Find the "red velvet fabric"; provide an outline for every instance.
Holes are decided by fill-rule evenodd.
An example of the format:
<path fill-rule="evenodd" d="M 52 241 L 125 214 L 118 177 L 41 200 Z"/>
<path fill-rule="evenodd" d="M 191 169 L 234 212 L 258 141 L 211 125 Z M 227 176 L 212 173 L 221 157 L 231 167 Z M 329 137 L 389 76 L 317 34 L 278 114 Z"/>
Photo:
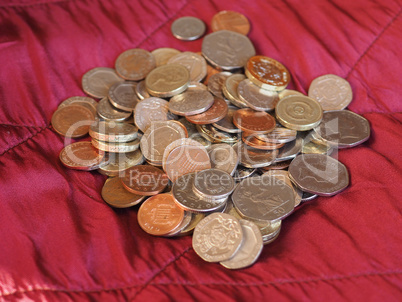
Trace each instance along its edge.
<path fill-rule="evenodd" d="M 401 84 L 402 70 L 400 55 L 402 40 L 401 0 L 265 1 L 182 0 L 178 1 L 68 0 L 1 0 L 0 5 L 0 209 L 0 299 L 14 301 L 20 300 L 75 301 L 91 299 L 98 301 L 122 300 L 141 301 L 192 300 L 235 300 L 397 301 L 402 299 L 401 218 L 402 148 L 401 144 L 402 120 Z M 253 27 L 249 35 L 259 53 L 279 60 L 288 67 L 292 75 L 291 87 L 306 93 L 313 78 L 330 72 L 346 78 L 351 84 L 355 97 L 349 108 L 368 119 L 372 128 L 371 140 L 355 148 L 339 151 L 339 158 L 348 168 L 352 184 L 343 192 L 331 198 L 321 197 L 300 207 L 284 221 L 280 236 L 275 242 L 265 247 L 258 262 L 250 268 L 232 272 L 216 264 L 205 263 L 191 248 L 191 237 L 171 239 L 150 237 L 141 230 L 136 221 L 137 209 L 114 210 L 102 201 L 100 193 L 105 177 L 95 172 L 81 172 L 64 168 L 57 157 L 65 141 L 51 129 L 50 120 L 59 103 L 70 96 L 84 95 L 81 89 L 81 76 L 89 69 L 100 66 L 113 67 L 116 57 L 126 49 L 139 47 L 149 50 L 161 47 L 173 47 L 180 50 L 201 51 L 201 40 L 186 42 L 177 40 L 170 34 L 170 25 L 177 18 L 183 16 L 197 16 L 208 24 L 215 13 L 225 9 L 239 11 L 248 17 Z"/>

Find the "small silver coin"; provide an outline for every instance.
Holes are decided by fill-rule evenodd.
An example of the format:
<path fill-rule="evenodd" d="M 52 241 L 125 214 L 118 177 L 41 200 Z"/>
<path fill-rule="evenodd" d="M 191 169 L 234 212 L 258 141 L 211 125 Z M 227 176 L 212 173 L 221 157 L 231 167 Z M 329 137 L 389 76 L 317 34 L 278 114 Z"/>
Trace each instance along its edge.
<path fill-rule="evenodd" d="M 202 196 L 213 199 L 222 199 L 226 197 L 233 192 L 235 187 L 235 183 L 231 175 L 224 171 L 217 169 L 208 169 L 202 171 L 196 172 L 194 179 L 193 188 L 197 192 Z"/>
<path fill-rule="evenodd" d="M 217 169 L 224 171 L 232 175 L 234 174 L 238 165 L 239 160 L 237 154 L 234 150 L 230 145 L 223 143 L 218 144 L 212 144 L 207 150 L 210 157 L 211 163 L 211 167 Z"/>
<path fill-rule="evenodd" d="M 171 28 L 173 36 L 180 40 L 189 41 L 195 40 L 199 38 L 205 34 L 206 28 L 205 23 L 201 20 L 199 18 L 186 16 L 187 17 L 182 17 L 177 19 L 172 23 Z"/>
<path fill-rule="evenodd" d="M 240 82 L 237 88 L 237 92 L 239 97 L 243 102 L 247 104 L 247 106 L 257 111 L 269 111 L 275 108 L 276 104 L 279 100 L 278 93 L 275 91 L 271 91 L 263 89 L 252 83 L 249 79 L 245 79 Z"/>
<path fill-rule="evenodd" d="M 279 125 L 277 125 L 275 129 L 271 132 L 266 134 L 257 134 L 255 135 L 257 139 L 270 143 L 277 143 L 277 144 L 290 142 L 296 139 L 297 131 L 295 130 L 285 128 Z"/>
<path fill-rule="evenodd" d="M 109 100 L 112 105 L 117 108 L 128 112 L 132 112 L 138 102 L 138 99 L 136 93 L 136 89 L 137 83 L 133 82 L 121 82 L 117 83 L 110 87 L 108 94 Z"/>
<path fill-rule="evenodd" d="M 168 106 L 170 111 L 175 114 L 179 115 L 184 116 L 194 115 L 202 113 L 209 109 L 214 103 L 214 98 L 210 92 L 206 91 L 191 91 L 189 92 L 185 92 L 181 94 L 175 96 L 170 99 Z"/>
<path fill-rule="evenodd" d="M 302 195 L 302 199 L 301 201 L 303 202 L 310 201 L 318 197 L 318 196 L 319 195 L 306 192 L 303 192 Z"/>
<path fill-rule="evenodd" d="M 274 162 L 278 154 L 278 150 L 262 150 L 253 148 L 241 142 L 239 142 L 233 146 L 234 150 L 237 152 L 239 159 L 240 164 L 246 167 L 251 168 L 259 168 L 268 166 Z"/>
<path fill-rule="evenodd" d="M 302 148 L 303 140 L 301 136 L 299 136 L 294 140 L 292 141 L 287 143 L 282 147 L 279 150 L 276 158 L 274 162 L 276 163 L 292 159 L 294 158 L 301 152 Z"/>
<path fill-rule="evenodd" d="M 155 97 L 151 97 L 145 99 L 137 104 L 135 108 L 134 115 L 134 121 L 136 126 L 143 132 L 144 132 L 148 129 L 152 122 L 159 121 L 165 121 L 169 120 L 169 116 L 168 103 L 167 101 L 160 98 Z"/>
<path fill-rule="evenodd" d="M 239 165 L 238 166 L 233 176 L 235 181 L 238 182 L 244 179 L 253 175 L 257 170 L 256 168 L 249 168 Z"/>
<path fill-rule="evenodd" d="M 220 130 L 209 124 L 206 125 L 196 125 L 196 127 L 199 132 L 202 136 L 208 140 L 213 143 L 225 143 L 234 144 L 238 142 L 240 138 L 239 138 L 237 134 L 229 133 Z"/>
<path fill-rule="evenodd" d="M 204 79 L 207 74 L 207 64 L 204 58 L 198 54 L 191 52 L 187 51 L 178 54 L 170 58 L 167 64 L 176 64 L 184 66 L 189 72 L 190 76 L 190 81 L 199 82 Z"/>
<path fill-rule="evenodd" d="M 237 128 L 233 123 L 233 117 L 234 113 L 238 110 L 236 107 L 230 106 L 228 108 L 228 112 L 225 117 L 221 120 L 217 122 L 212 124 L 215 127 L 225 132 L 232 133 L 241 133 L 241 129 Z"/>
<path fill-rule="evenodd" d="M 222 90 L 223 85 L 224 85 L 227 78 L 232 75 L 230 72 L 221 72 L 211 76 L 208 80 L 208 90 L 214 95 L 219 98 L 224 99 L 224 96 Z"/>
<path fill-rule="evenodd" d="M 239 97 L 238 90 L 238 86 L 245 78 L 246 77 L 242 74 L 233 74 L 226 79 L 225 83 L 222 88 L 222 91 L 225 97 L 235 106 L 239 108 L 246 108 L 249 106 Z"/>
<path fill-rule="evenodd" d="M 190 223 L 192 219 L 192 213 L 187 211 L 184 211 L 184 216 L 182 222 L 177 226 L 178 227 L 166 235 L 164 236 L 169 237 L 173 237 L 179 235 Z"/>
<path fill-rule="evenodd" d="M 101 67 L 96 68 L 92 69 L 83 75 L 82 80 L 82 85 L 84 92 L 93 97 L 98 98 L 102 98 L 107 97 L 108 93 L 110 87 L 116 83 L 124 81 L 123 79 L 119 77 L 115 70 L 111 68 Z"/>
<path fill-rule="evenodd" d="M 99 116 L 107 121 L 111 121 L 118 122 L 123 121 L 129 119 L 132 114 L 131 112 L 128 112 L 120 110 L 112 106 L 107 97 L 106 97 L 101 100 L 100 100 L 98 104 L 97 111 Z"/>
<path fill-rule="evenodd" d="M 98 170 L 99 173 L 113 177 L 116 176 L 124 177 L 125 173 L 125 170 L 131 167 L 136 165 L 140 165 L 144 162 L 144 158 L 142 155 L 141 151 L 138 149 L 132 152 L 122 153 L 108 153 L 108 161 L 107 165 L 100 167 Z"/>

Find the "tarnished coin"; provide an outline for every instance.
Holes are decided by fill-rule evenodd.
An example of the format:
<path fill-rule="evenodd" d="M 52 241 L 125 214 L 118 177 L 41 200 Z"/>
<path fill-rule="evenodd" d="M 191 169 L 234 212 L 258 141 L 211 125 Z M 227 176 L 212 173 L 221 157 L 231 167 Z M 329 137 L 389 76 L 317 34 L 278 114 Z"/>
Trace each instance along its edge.
<path fill-rule="evenodd" d="M 211 164 L 211 168 L 213 168 L 221 170 L 233 175 L 238 165 L 238 158 L 237 154 L 233 148 L 230 145 L 222 143 L 224 144 L 215 144 L 211 145 L 208 149 L 208 153 L 210 158 Z"/>
<path fill-rule="evenodd" d="M 137 127 L 143 132 L 144 132 L 148 129 L 152 122 L 159 121 L 165 121 L 169 120 L 169 115 L 168 102 L 160 98 L 155 97 L 151 97 L 145 99 L 137 104 L 135 108 L 134 121 Z"/>
<path fill-rule="evenodd" d="M 168 60 L 175 55 L 179 54 L 180 52 L 179 50 L 172 48 L 160 48 L 156 49 L 151 52 L 154 56 L 156 63 L 156 67 L 158 67 L 167 64 Z"/>
<path fill-rule="evenodd" d="M 218 129 L 211 125 L 196 125 L 196 127 L 199 132 L 202 136 L 208 140 L 213 143 L 226 143 L 233 144 L 238 142 L 239 141 L 239 137 L 235 134 L 225 132 Z"/>
<path fill-rule="evenodd" d="M 326 155 L 318 154 L 303 154 L 296 157 L 289 166 L 289 176 L 293 182 L 303 191 L 323 196 L 332 196 L 344 190 L 349 185 L 349 177 L 348 172 L 345 166 L 337 160 Z"/>
<path fill-rule="evenodd" d="M 228 260 L 238 251 L 243 239 L 243 233 L 242 228 L 238 220 L 229 214 L 221 213 L 213 213 L 202 220 L 196 227 L 194 231 L 192 245 L 195 252 L 204 260 L 208 262 L 218 262 Z"/>
<path fill-rule="evenodd" d="M 129 191 L 135 194 L 146 196 L 150 196 L 158 194 L 164 190 L 168 183 L 168 177 L 162 170 L 152 166 L 148 165 L 138 165 L 130 168 L 126 170 L 125 176 L 120 178 L 124 187 Z"/>
<path fill-rule="evenodd" d="M 285 89 L 283 90 L 278 93 L 279 99 L 281 99 L 291 95 L 305 96 L 304 94 L 298 91 L 289 89 Z"/>
<path fill-rule="evenodd" d="M 145 80 L 145 85 L 148 92 L 152 95 L 158 97 L 170 97 L 179 94 L 187 89 L 190 79 L 190 74 L 186 67 L 178 64 L 167 64 L 156 68 L 149 73 Z"/>
<path fill-rule="evenodd" d="M 130 112 L 123 111 L 116 108 L 111 105 L 107 97 L 106 97 L 99 101 L 97 109 L 98 110 L 98 114 L 99 116 L 107 121 L 115 121 L 113 122 L 123 121 L 129 119 L 132 113 Z"/>
<path fill-rule="evenodd" d="M 182 139 L 178 139 L 172 142 L 165 148 L 162 161 L 163 170 L 166 172 L 166 165 L 168 156 L 172 150 L 173 151 L 176 148 L 180 146 L 185 146 L 183 145 L 192 146 L 196 146 L 200 148 L 204 148 L 204 145 L 197 141 L 191 138 L 180 138 Z"/>
<path fill-rule="evenodd" d="M 108 161 L 106 165 L 100 167 L 98 170 L 99 173 L 113 177 L 118 175 L 124 178 L 125 170 L 133 166 L 143 164 L 144 160 L 141 152 L 138 148 L 136 151 L 124 153 L 108 153 Z"/>
<path fill-rule="evenodd" d="M 274 130 L 276 123 L 275 118 L 265 112 L 257 111 L 247 108 L 243 108 L 245 109 L 240 109 L 235 112 L 233 116 L 233 121 L 234 125 L 243 131 L 251 133 L 268 133 Z"/>
<path fill-rule="evenodd" d="M 272 91 L 263 89 L 252 83 L 249 79 L 245 79 L 239 83 L 237 90 L 239 98 L 245 103 L 252 109 L 259 111 L 269 111 L 274 109 L 279 99 L 277 91 Z"/>
<path fill-rule="evenodd" d="M 136 48 L 125 51 L 119 55 L 115 63 L 115 68 L 117 73 L 123 78 L 127 80 L 135 81 L 139 81 L 145 78 L 149 72 L 153 70 L 156 66 L 155 59 L 153 55 L 149 52 L 143 49 Z"/>
<path fill-rule="evenodd" d="M 256 262 L 263 248 L 263 241 L 262 236 L 260 230 L 255 223 L 247 220 L 241 219 L 239 222 L 242 228 L 243 234 L 243 240 L 239 249 L 229 260 L 223 261 L 219 263 L 226 268 L 231 269 L 241 269 L 250 266 Z"/>
<path fill-rule="evenodd" d="M 204 39 L 202 45 L 202 54 L 211 65 L 228 71 L 244 67 L 250 57 L 255 56 L 255 50 L 253 44 L 246 36 L 232 31 L 225 30 L 221 30 L 207 35 Z"/>
<path fill-rule="evenodd" d="M 110 87 L 115 84 L 124 80 L 119 77 L 115 70 L 111 68 L 101 67 L 96 68 L 92 69 L 83 75 L 82 80 L 82 86 L 85 93 L 96 98 L 102 98 L 107 97 L 108 93 Z"/>
<path fill-rule="evenodd" d="M 87 108 L 83 106 L 77 105 L 70 105 L 61 108 L 55 111 L 52 118 L 51 122 L 54 130 L 61 135 L 66 137 L 77 138 L 82 137 L 88 134 L 89 127 L 94 121 L 94 116 L 92 112 Z"/>
<path fill-rule="evenodd" d="M 310 201 L 318 197 L 318 195 L 316 194 L 309 193 L 307 192 L 303 192 L 302 197 L 302 202 Z"/>
<path fill-rule="evenodd" d="M 265 134 L 256 134 L 256 138 L 263 141 L 271 143 L 277 143 L 277 144 L 290 142 L 296 139 L 297 131 L 295 130 L 285 128 L 278 125 L 277 124 L 273 131 L 269 133 Z"/>
<path fill-rule="evenodd" d="M 238 87 L 239 83 L 245 79 L 245 76 L 242 74 L 233 74 L 227 78 L 223 86 L 222 87 L 222 91 L 224 95 L 231 103 L 237 107 L 242 108 L 246 108 L 248 107 L 246 103 L 241 99 L 240 98 L 238 94 Z"/>
<path fill-rule="evenodd" d="M 97 149 L 92 146 L 91 142 L 86 141 L 82 142 L 78 142 L 68 145 L 61 150 L 59 157 L 63 165 L 69 168 L 79 170 L 89 171 L 98 169 L 101 165 L 106 164 L 103 160 L 106 153 Z"/>
<path fill-rule="evenodd" d="M 138 204 L 146 197 L 144 196 L 138 195 L 128 192 L 123 186 L 119 178 L 115 177 L 107 179 L 102 189 L 101 194 L 104 201 L 110 205 L 117 208 L 125 208 L 133 206 Z"/>
<path fill-rule="evenodd" d="M 108 95 L 109 100 L 113 106 L 121 110 L 132 112 L 138 102 L 138 100 L 136 92 L 136 88 L 137 84 L 133 82 L 120 82 L 110 87 Z"/>
<path fill-rule="evenodd" d="M 290 81 L 290 74 L 286 67 L 279 62 L 271 58 L 259 55 L 260 56 L 254 56 L 249 59 L 246 66 L 245 73 L 248 78 L 256 85 L 264 89 L 278 91 L 280 91 L 286 88 Z"/>
<path fill-rule="evenodd" d="M 58 109 L 60 109 L 66 106 L 73 105 L 71 104 L 81 105 L 89 109 L 90 109 L 94 116 L 96 116 L 96 111 L 98 103 L 93 99 L 89 97 L 77 96 L 73 96 L 75 97 L 71 97 L 65 100 L 60 104 L 59 103 Z"/>
<path fill-rule="evenodd" d="M 324 111 L 336 110 L 340 110 L 346 108 L 350 103 L 352 101 L 353 95 L 351 87 L 348 81 L 338 76 L 332 74 L 328 74 L 319 77 L 313 80 L 310 86 L 308 93 L 309 97 L 310 97 L 318 101 L 321 105 Z"/>
<path fill-rule="evenodd" d="M 239 165 L 238 166 L 233 176 L 235 181 L 238 182 L 244 179 L 253 175 L 257 170 L 256 168 L 249 168 Z"/>
<path fill-rule="evenodd" d="M 182 145 L 177 147 L 170 151 L 166 159 L 165 168 L 167 174 L 169 178 L 172 182 L 176 181 L 182 175 L 211 168 L 210 158 L 204 146 L 194 145 Z"/>
<path fill-rule="evenodd" d="M 199 38 L 205 34 L 206 28 L 205 23 L 201 19 L 194 17 L 186 16 L 175 20 L 171 25 L 171 29 L 173 36 L 180 40 L 190 41 L 195 40 Z"/>
<path fill-rule="evenodd" d="M 304 96 L 299 96 L 294 95 L 283 98 L 277 104 L 275 111 L 277 120 L 284 126 L 287 128 L 296 130 L 303 131 L 309 130 L 315 127 L 320 123 L 323 116 L 321 105 L 315 100 L 311 98 Z"/>
<path fill-rule="evenodd" d="M 275 160 L 275 162 L 277 162 L 286 161 L 294 158 L 301 152 L 302 148 L 303 140 L 301 136 L 299 136 L 294 140 L 292 141 L 287 143 L 281 148 L 280 148 L 277 156 Z"/>
<path fill-rule="evenodd" d="M 268 166 L 273 163 L 277 156 L 279 150 L 270 150 L 272 151 L 265 150 L 261 150 L 250 147 L 243 143 L 240 142 L 233 146 L 234 150 L 237 152 L 239 159 L 240 164 L 248 168 L 259 168 L 263 167 Z"/>
<path fill-rule="evenodd" d="M 207 63 L 203 57 L 195 53 L 186 51 L 178 54 L 170 58 L 167 64 L 177 64 L 186 67 L 189 72 L 190 76 L 190 81 L 200 82 L 206 76 L 207 72 Z"/>
<path fill-rule="evenodd" d="M 107 142 L 98 140 L 93 138 L 91 141 L 92 145 L 96 148 L 103 151 L 115 153 L 123 153 L 132 152 L 138 149 L 139 148 L 140 140 L 136 139 L 132 141 L 126 142 Z"/>
<path fill-rule="evenodd" d="M 203 197 L 213 199 L 222 199 L 229 196 L 233 191 L 235 187 L 235 183 L 231 175 L 224 171 L 217 169 L 205 169 L 207 170 L 200 171 L 195 174 L 193 186 L 194 191 L 199 194 Z"/>
<path fill-rule="evenodd" d="M 149 128 L 146 131 L 141 139 L 140 144 L 141 150 L 145 158 L 162 166 L 163 155 L 166 147 L 172 142 L 178 139 L 187 137 L 187 133 L 185 127 L 177 121 L 165 121 L 163 122 L 153 122 Z"/>
<path fill-rule="evenodd" d="M 321 124 L 314 128 L 314 133 L 321 139 L 331 146 L 338 148 L 346 148 L 358 145 L 368 140 L 370 135 L 370 126 L 368 121 L 363 117 L 355 113 L 348 110 L 340 110 L 336 111 L 324 112 Z"/>
<path fill-rule="evenodd" d="M 111 122 L 99 121 L 92 124 L 89 129 L 89 135 L 93 138 L 103 141 L 110 142 L 125 142 L 132 141 L 136 139 L 138 134 L 138 128 L 133 125 L 125 123 L 119 123 Z"/>
<path fill-rule="evenodd" d="M 278 182 L 273 176 L 266 175 L 247 178 L 242 180 L 233 193 L 232 198 L 234 204 L 241 215 L 251 219 L 267 221 L 274 221 L 285 218 L 287 216 L 294 210 L 295 202 L 295 198 L 293 188 L 284 182 Z"/>
<path fill-rule="evenodd" d="M 232 11 L 228 11 L 224 10 L 214 15 L 213 19 L 211 21 L 211 28 L 213 32 L 224 30 L 228 30 L 233 31 L 239 33 L 243 35 L 247 35 L 250 30 L 250 24 L 247 18 L 243 15 L 237 12 Z"/>
<path fill-rule="evenodd" d="M 137 217 L 139 225 L 143 230 L 149 234 L 159 236 L 163 236 L 168 234 L 176 229 L 181 223 L 184 217 L 184 211 L 177 206 L 172 195 L 170 194 L 159 194 L 149 198 L 143 203 L 139 209 Z"/>
<path fill-rule="evenodd" d="M 228 111 L 228 106 L 224 100 L 217 98 L 215 98 L 213 104 L 209 109 L 202 113 L 194 115 L 188 116 L 186 116 L 186 119 L 190 122 L 194 124 L 211 124 L 217 122 L 225 117 Z"/>
<path fill-rule="evenodd" d="M 233 116 L 234 114 L 238 109 L 234 107 L 229 106 L 228 109 L 228 111 L 225 117 L 219 121 L 218 122 L 211 124 L 215 127 L 222 131 L 230 133 L 241 133 L 241 129 L 237 128 L 233 123 Z"/>
<path fill-rule="evenodd" d="M 254 148 L 264 150 L 273 150 L 278 149 L 284 146 L 284 143 L 279 143 L 281 144 L 268 142 L 261 140 L 258 139 L 255 134 L 248 135 L 245 131 L 242 134 L 242 141 L 247 145 Z"/>
<path fill-rule="evenodd" d="M 227 78 L 232 75 L 231 73 L 227 72 L 222 72 L 214 74 L 209 78 L 208 83 L 208 90 L 215 96 L 219 98 L 223 99 L 224 97 L 222 90 L 223 85 L 224 85 Z"/>
<path fill-rule="evenodd" d="M 136 87 L 136 94 L 139 100 L 143 100 L 143 99 L 151 97 L 147 90 L 145 84 L 145 80 L 142 81 L 138 82 L 137 86 Z"/>
<path fill-rule="evenodd" d="M 210 92 L 206 91 L 192 91 L 188 92 L 185 92 L 181 94 L 175 96 L 171 98 L 168 104 L 169 109 L 172 113 L 183 116 L 199 114 L 204 112 L 212 106 L 214 102 L 214 98 Z"/>

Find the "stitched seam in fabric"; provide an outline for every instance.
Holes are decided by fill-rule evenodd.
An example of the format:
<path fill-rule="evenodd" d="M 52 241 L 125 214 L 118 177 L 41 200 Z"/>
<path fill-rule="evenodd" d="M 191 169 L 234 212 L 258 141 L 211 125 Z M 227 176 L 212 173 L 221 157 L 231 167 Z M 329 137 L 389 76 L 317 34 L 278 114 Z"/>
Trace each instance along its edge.
<path fill-rule="evenodd" d="M 34 128 L 39 129 L 44 129 L 49 126 L 44 127 L 31 125 L 14 124 L 6 123 L 0 123 L 0 126 L 4 126 L 17 127 Z"/>
<path fill-rule="evenodd" d="M 263 283 L 247 283 L 225 282 L 203 283 L 182 283 L 178 282 L 164 283 L 151 283 L 148 285 L 155 286 L 168 286 L 172 285 L 185 286 L 230 286 L 253 287 L 272 285 L 274 286 L 279 285 L 315 283 L 320 282 L 340 281 L 348 279 L 361 278 L 382 277 L 387 276 L 398 275 L 402 275 L 402 271 L 392 271 L 388 272 L 368 273 L 354 275 L 342 276 L 323 278 L 299 280 L 293 280 L 275 281 Z M 41 288 L 36 288 L 28 290 L 17 291 L 8 293 L 4 293 L 0 294 L 0 297 L 4 297 L 13 295 L 20 294 L 37 291 L 64 292 L 69 293 L 93 293 L 113 291 L 119 291 L 123 290 L 132 289 L 143 286 L 145 285 L 133 285 L 125 287 L 107 289 L 91 290 L 65 290 L 61 289 Z"/>

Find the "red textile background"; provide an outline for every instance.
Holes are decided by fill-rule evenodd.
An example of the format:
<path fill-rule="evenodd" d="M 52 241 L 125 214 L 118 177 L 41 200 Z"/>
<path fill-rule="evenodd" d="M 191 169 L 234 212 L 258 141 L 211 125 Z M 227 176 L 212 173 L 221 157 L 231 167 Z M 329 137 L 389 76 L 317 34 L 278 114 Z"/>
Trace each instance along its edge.
<path fill-rule="evenodd" d="M 401 153 L 402 114 L 401 87 L 402 69 L 400 55 L 402 44 L 401 0 L 269 1 L 234 1 L 212 0 L 206 1 L 184 0 L 177 1 L 69 0 L 1 0 L 0 8 L 0 299 L 15 301 L 22 299 L 57 301 L 93 299 L 97 301 L 122 300 L 142 301 L 231 299 L 246 300 L 308 300 L 397 301 L 402 299 L 401 218 Z M 326 73 L 336 74 L 350 81 L 355 97 L 349 108 L 368 119 L 373 130 L 369 142 L 352 149 L 339 151 L 339 158 L 348 168 L 351 178 L 351 186 L 339 195 L 329 198 L 322 197 L 303 205 L 284 221 L 280 236 L 275 242 L 265 247 L 258 262 L 250 268 L 231 272 L 217 264 L 206 263 L 197 256 L 191 247 L 191 237 L 171 239 L 150 237 L 140 229 L 136 220 L 136 208 L 121 210 L 112 209 L 102 201 L 100 193 L 105 177 L 95 172 L 83 172 L 66 169 L 59 163 L 58 154 L 64 144 L 63 139 L 51 129 L 50 120 L 59 103 L 70 96 L 84 95 L 81 89 L 81 76 L 90 69 L 98 66 L 113 67 L 116 57 L 126 49 L 138 47 L 150 50 L 160 47 L 173 47 L 181 50 L 200 51 L 201 40 L 190 42 L 177 41 L 170 33 L 170 25 L 176 18 L 187 15 L 199 17 L 208 24 L 215 13 L 225 9 L 239 11 L 248 17 L 252 25 L 250 37 L 259 53 L 279 60 L 288 67 L 293 77 L 292 87 L 306 93 L 313 78 Z"/>

